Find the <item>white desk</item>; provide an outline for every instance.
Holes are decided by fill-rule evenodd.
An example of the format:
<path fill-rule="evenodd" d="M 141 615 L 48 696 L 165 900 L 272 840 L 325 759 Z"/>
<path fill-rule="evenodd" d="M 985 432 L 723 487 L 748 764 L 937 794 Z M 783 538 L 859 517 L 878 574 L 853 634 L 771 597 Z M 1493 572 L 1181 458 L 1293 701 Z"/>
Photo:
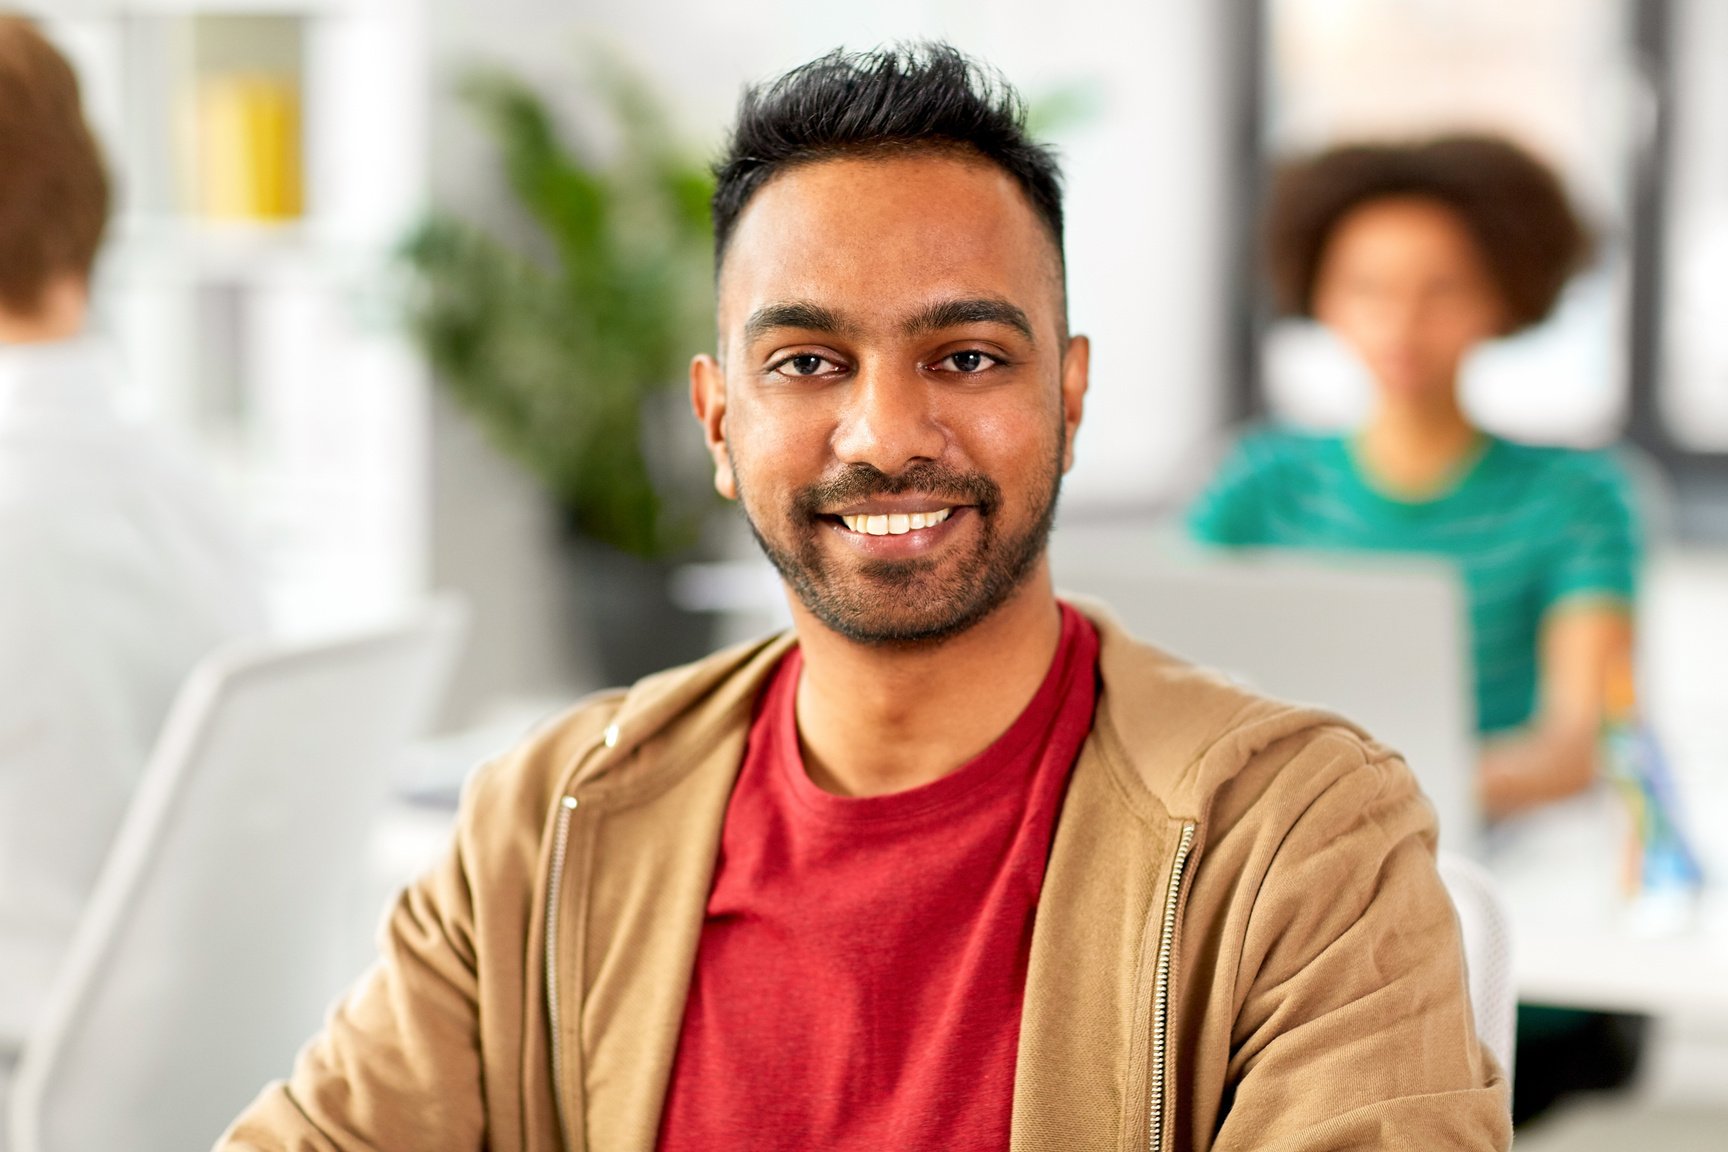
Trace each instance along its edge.
<path fill-rule="evenodd" d="M 1515 976 L 1520 995 L 1532 1001 L 1728 1024 L 1728 835 L 1728 686 L 1728 553 L 1671 551 L 1656 556 L 1645 575 L 1639 615 L 1639 664 L 1644 700 L 1677 777 L 1689 827 L 1714 891 L 1706 896 L 1693 923 L 1678 932 L 1653 934 L 1638 923 L 1617 896 L 1622 835 L 1611 798 L 1604 795 L 1560 805 L 1497 838 L 1489 862 L 1512 909 Z"/>
<path fill-rule="evenodd" d="M 1718 883 L 1681 924 L 1630 905 L 1618 893 L 1621 836 L 1613 797 L 1604 791 L 1556 806 L 1499 833 L 1488 860 L 1509 905 L 1513 924 L 1514 974 L 1520 999 L 1537 1003 L 1688 1018 L 1707 1017 L 1728 1021 L 1728 899 L 1723 898 L 1720 854 L 1704 853 Z"/>

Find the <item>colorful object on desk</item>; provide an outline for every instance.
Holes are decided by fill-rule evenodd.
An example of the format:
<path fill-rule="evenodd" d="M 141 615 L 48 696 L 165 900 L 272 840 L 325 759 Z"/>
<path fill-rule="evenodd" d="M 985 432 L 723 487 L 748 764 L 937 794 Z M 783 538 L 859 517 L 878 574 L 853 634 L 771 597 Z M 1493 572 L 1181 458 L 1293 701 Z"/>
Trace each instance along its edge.
<path fill-rule="evenodd" d="M 1637 715 L 1635 691 L 1629 672 L 1615 677 L 1610 686 L 1604 745 L 1606 776 L 1625 805 L 1627 824 L 1624 891 L 1654 921 L 1668 921 L 1685 915 L 1704 880 L 1702 869 L 1680 823 L 1681 808 L 1677 785 L 1655 734 Z"/>

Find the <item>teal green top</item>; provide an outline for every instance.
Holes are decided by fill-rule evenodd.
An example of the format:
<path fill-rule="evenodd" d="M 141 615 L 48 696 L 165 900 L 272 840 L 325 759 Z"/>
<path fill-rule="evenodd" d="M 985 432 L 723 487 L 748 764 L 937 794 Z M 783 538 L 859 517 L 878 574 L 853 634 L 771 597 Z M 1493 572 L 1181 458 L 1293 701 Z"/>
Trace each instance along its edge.
<path fill-rule="evenodd" d="M 1268 428 L 1246 434 L 1188 515 L 1189 530 L 1201 541 L 1220 545 L 1422 554 L 1453 562 L 1463 577 L 1471 625 L 1478 731 L 1492 733 L 1525 724 L 1537 708 L 1539 628 L 1555 607 L 1591 598 L 1631 606 L 1640 554 L 1631 485 L 1617 460 L 1608 452 L 1527 446 L 1489 437 L 1439 494 L 1423 500 L 1400 499 L 1378 490 L 1363 474 L 1349 440 Z"/>

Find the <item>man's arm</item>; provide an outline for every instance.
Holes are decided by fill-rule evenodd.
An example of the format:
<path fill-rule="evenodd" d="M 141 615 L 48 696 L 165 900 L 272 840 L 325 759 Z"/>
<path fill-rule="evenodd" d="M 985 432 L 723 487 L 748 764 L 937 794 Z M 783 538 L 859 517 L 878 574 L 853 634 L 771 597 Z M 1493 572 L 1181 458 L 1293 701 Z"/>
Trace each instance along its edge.
<path fill-rule="evenodd" d="M 1341 735 L 1328 735 L 1283 767 L 1291 777 L 1338 755 L 1355 761 L 1312 798 L 1274 847 L 1255 887 L 1238 958 L 1227 1111 L 1221 1116 L 1214 1148 L 1289 1152 L 1371 1147 L 1496 1149 L 1511 1143 L 1507 1080 L 1477 1038 L 1467 989 L 1457 917 L 1434 865 L 1434 817 L 1402 762 Z"/>

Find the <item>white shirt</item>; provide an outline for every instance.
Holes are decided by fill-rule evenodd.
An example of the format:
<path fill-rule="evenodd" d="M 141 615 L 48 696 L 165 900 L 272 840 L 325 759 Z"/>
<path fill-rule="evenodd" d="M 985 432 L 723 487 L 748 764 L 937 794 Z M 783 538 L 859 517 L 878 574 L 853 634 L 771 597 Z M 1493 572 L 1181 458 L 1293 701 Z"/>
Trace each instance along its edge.
<path fill-rule="evenodd" d="M 260 583 L 238 536 L 209 493 L 140 426 L 118 419 L 112 406 L 110 361 L 100 344 L 84 338 L 55 344 L 0 346 L 0 1054 L 19 1045 L 60 961 L 165 714 L 185 675 L 196 661 L 222 641 L 264 629 Z"/>

